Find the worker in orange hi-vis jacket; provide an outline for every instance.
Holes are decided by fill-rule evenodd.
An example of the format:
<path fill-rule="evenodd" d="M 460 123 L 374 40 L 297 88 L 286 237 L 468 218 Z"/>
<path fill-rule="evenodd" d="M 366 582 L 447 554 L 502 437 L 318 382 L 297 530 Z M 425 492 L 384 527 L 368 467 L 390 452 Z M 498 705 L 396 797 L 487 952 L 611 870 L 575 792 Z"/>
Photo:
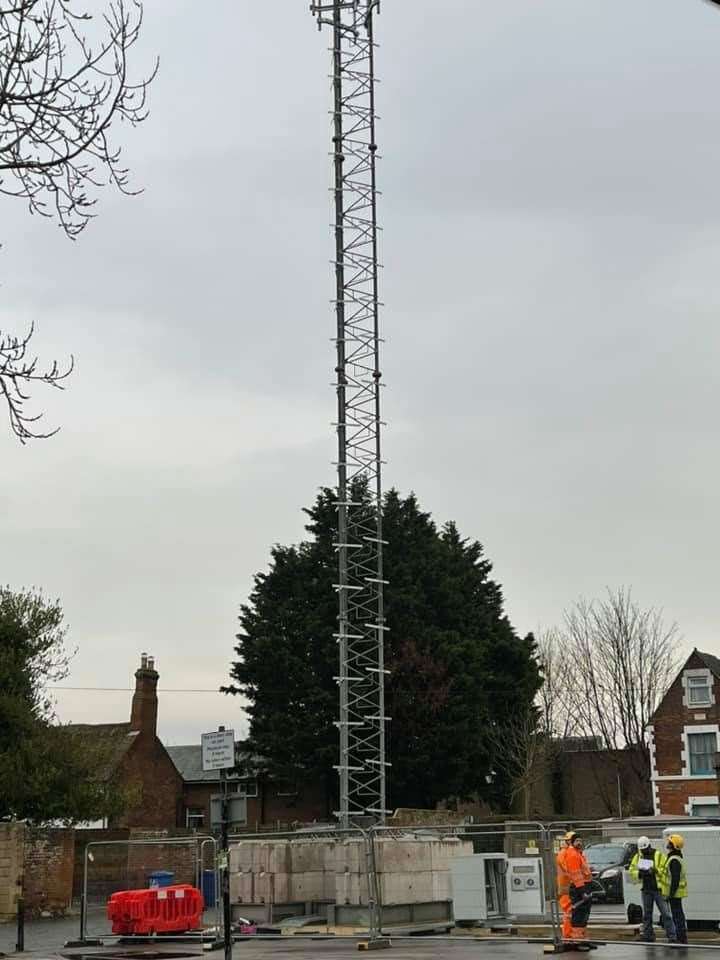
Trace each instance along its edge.
<path fill-rule="evenodd" d="M 579 941 L 585 940 L 587 936 L 587 928 L 592 900 L 591 891 L 591 871 L 584 854 L 582 841 L 572 830 L 563 837 L 564 845 L 557 857 L 557 872 L 558 902 L 563 914 L 562 933 L 563 939 Z"/>

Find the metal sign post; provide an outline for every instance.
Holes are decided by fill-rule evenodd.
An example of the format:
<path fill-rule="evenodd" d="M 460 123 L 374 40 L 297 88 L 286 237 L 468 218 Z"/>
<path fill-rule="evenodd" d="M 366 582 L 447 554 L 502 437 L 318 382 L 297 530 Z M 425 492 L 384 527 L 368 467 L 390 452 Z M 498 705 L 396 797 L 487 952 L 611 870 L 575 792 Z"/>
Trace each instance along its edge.
<path fill-rule="evenodd" d="M 229 866 L 227 770 L 235 767 L 235 752 L 234 731 L 227 730 L 221 725 L 216 732 L 202 734 L 202 760 L 203 770 L 219 770 L 222 790 L 221 809 L 221 843 L 220 868 L 223 920 L 224 952 L 225 960 L 232 960 L 232 935 Z"/>

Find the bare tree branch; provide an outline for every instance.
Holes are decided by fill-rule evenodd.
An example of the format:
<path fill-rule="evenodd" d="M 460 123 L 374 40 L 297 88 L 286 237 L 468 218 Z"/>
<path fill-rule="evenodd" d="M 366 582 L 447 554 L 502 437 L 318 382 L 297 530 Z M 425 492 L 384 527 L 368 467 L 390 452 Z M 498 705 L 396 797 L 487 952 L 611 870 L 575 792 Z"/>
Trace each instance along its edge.
<path fill-rule="evenodd" d="M 95 50 L 78 25 L 92 27 L 93 16 L 76 12 L 74 0 L 18 0 L 10 6 L 0 6 L 0 193 L 26 198 L 32 213 L 57 218 L 68 237 L 76 238 L 93 216 L 94 201 L 85 189 L 113 182 L 121 191 L 130 193 L 128 171 L 120 164 L 120 150 L 110 147 L 108 136 L 112 123 L 118 119 L 135 126 L 147 118 L 146 96 L 158 64 L 148 77 L 137 82 L 128 80 L 128 53 L 139 37 L 143 11 L 139 0 L 111 0 L 103 18 L 104 34 Z"/>
<path fill-rule="evenodd" d="M 29 385 L 35 382 L 43 383 L 59 389 L 64 389 L 64 381 L 72 371 L 74 363 L 72 356 L 67 366 L 62 370 L 54 360 L 48 368 L 38 370 L 38 359 L 29 354 L 29 346 L 34 330 L 32 326 L 23 338 L 0 334 L 0 395 L 4 398 L 8 413 L 11 429 L 23 444 L 29 439 L 46 438 L 55 434 L 57 430 L 45 432 L 35 429 L 35 425 L 41 418 L 42 414 L 29 415 L 25 412 L 24 405 L 30 396 L 26 391 Z"/>
<path fill-rule="evenodd" d="M 128 76 L 128 55 L 140 34 L 144 9 L 138 0 L 110 0 L 101 19 L 78 9 L 76 0 L 0 0 L 0 195 L 26 199 L 31 213 L 56 219 L 68 238 L 75 239 L 94 216 L 95 192 L 106 184 L 114 184 L 122 193 L 131 194 L 128 170 L 120 163 L 121 151 L 110 144 L 111 127 L 119 119 L 135 126 L 147 119 L 146 95 L 157 70 L 157 62 L 148 77 L 133 82 Z M 7 405 L 11 429 L 22 442 L 32 438 L 47 437 L 58 431 L 43 432 L 33 427 L 42 415 L 29 415 L 24 409 L 30 385 L 35 381 L 60 388 L 73 367 L 72 359 L 62 371 L 56 361 L 40 372 L 37 360 L 28 358 L 32 329 L 24 338 L 0 333 L 0 393 Z"/>

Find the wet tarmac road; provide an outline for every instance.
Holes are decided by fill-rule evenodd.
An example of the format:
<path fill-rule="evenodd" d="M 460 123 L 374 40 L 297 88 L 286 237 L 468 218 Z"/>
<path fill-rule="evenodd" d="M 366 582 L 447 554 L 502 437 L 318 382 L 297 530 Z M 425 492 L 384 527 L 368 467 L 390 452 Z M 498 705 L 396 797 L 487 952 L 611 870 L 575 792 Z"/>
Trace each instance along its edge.
<path fill-rule="evenodd" d="M 545 956 L 542 943 L 523 943 L 515 940 L 501 943 L 467 938 L 440 939 L 422 938 L 393 939 L 391 949 L 374 951 L 374 955 L 389 960 L 486 960 L 544 960 Z M 357 940 L 344 940 L 330 939 L 314 940 L 299 938 L 273 940 L 254 939 L 234 944 L 233 960 L 342 960 L 369 955 L 359 951 Z M 660 943 L 651 946 L 631 943 L 601 945 L 588 956 L 596 960 L 680 960 L 680 956 L 689 960 L 720 960 L 720 947 L 692 946 L 688 948 L 669 947 Z M 77 960 L 99 960 L 113 952 L 116 960 L 119 952 L 115 951 L 63 951 L 63 956 Z M 573 960 L 585 955 L 570 951 L 566 958 Z M 222 960 L 222 951 L 206 955 Z M 133 952 L 133 960 L 139 960 L 140 950 Z M 191 952 L 186 949 L 181 952 L 186 956 Z"/>

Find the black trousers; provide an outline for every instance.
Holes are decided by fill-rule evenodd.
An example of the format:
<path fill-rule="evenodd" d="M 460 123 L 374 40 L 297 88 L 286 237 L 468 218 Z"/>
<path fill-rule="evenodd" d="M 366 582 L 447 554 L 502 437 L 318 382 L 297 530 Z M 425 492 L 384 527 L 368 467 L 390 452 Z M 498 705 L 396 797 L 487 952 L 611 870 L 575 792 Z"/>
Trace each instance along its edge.
<path fill-rule="evenodd" d="M 569 893 L 572 905 L 571 923 L 574 928 L 583 928 L 587 926 L 589 919 L 591 908 L 591 898 L 585 896 L 586 887 L 577 887 L 571 884 Z"/>
<path fill-rule="evenodd" d="M 668 899 L 673 919 L 675 924 L 678 942 L 688 944 L 686 920 L 683 907 L 683 898 L 675 897 Z"/>

